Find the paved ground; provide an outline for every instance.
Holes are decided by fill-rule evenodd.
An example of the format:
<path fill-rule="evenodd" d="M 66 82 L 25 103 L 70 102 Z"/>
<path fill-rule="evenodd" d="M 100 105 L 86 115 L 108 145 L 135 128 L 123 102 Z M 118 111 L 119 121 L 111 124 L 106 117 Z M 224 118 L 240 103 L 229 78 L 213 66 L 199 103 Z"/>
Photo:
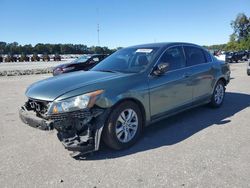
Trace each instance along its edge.
<path fill-rule="evenodd" d="M 33 82 L 48 77 L 48 75 L 42 75 L 0 78 L 0 118 L 0 187 L 101 187 L 231 187 L 250 187 L 250 77 L 246 75 L 246 64 L 241 63 L 232 65 L 232 79 L 230 84 L 227 88 L 226 101 L 221 109 L 212 109 L 205 107 L 200 107 L 162 121 L 146 129 L 144 135 L 137 145 L 128 150 L 120 152 L 114 152 L 104 147 L 98 152 L 84 160 L 76 160 L 70 157 L 68 153 L 57 139 L 55 132 L 45 132 L 28 127 L 19 121 L 17 110 L 26 100 L 24 94 L 26 87 Z"/>

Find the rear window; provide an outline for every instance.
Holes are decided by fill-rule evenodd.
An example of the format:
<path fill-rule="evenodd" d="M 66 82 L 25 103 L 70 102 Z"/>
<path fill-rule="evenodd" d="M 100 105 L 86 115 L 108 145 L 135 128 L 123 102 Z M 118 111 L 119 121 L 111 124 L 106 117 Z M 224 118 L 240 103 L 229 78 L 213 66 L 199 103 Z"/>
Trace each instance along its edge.
<path fill-rule="evenodd" d="M 192 66 L 200 64 L 206 63 L 207 61 L 204 54 L 203 50 L 199 48 L 191 46 L 184 46 L 185 53 L 187 61 L 187 66 Z"/>

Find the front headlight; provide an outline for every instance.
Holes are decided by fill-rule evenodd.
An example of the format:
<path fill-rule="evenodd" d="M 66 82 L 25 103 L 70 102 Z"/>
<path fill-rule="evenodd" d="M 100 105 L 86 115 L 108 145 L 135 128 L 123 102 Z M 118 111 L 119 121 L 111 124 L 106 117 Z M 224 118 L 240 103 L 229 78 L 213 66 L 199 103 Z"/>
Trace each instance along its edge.
<path fill-rule="evenodd" d="M 87 108 L 92 108 L 95 103 L 97 96 L 101 94 L 105 90 L 99 90 L 92 92 L 81 95 L 63 100 L 61 101 L 57 101 L 53 102 L 48 111 L 49 114 L 55 114 L 69 112 L 75 111 Z"/>
<path fill-rule="evenodd" d="M 61 69 L 66 72 L 67 71 L 74 70 L 76 68 L 74 67 L 66 67 Z"/>

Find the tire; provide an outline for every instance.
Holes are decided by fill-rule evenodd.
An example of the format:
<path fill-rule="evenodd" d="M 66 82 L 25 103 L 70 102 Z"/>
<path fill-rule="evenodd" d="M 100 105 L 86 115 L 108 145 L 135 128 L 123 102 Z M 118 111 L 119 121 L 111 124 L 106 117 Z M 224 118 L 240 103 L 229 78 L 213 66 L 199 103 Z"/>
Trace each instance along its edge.
<path fill-rule="evenodd" d="M 225 85 L 223 81 L 221 80 L 219 80 L 216 84 L 215 88 L 214 89 L 210 104 L 210 106 L 214 108 L 218 108 L 223 104 L 225 95 Z"/>
<path fill-rule="evenodd" d="M 136 143 L 140 136 L 142 131 L 143 123 L 142 114 L 138 105 L 131 101 L 127 101 L 121 103 L 114 107 L 106 121 L 103 132 L 103 136 L 102 138 L 105 144 L 109 147 L 115 150 L 120 150 L 125 149 L 131 146 Z M 128 118 L 129 114 L 133 114 L 132 118 Z M 127 123 L 122 123 L 122 121 L 124 122 L 124 118 Z M 126 139 L 126 138 L 130 138 L 131 139 Z"/>

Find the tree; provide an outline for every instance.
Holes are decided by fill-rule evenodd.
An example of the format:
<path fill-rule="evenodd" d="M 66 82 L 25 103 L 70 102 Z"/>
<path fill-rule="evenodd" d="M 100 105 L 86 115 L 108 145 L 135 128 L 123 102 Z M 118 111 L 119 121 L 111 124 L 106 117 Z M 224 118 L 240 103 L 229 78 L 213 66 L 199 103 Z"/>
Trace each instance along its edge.
<path fill-rule="evenodd" d="M 0 40 L 0 54 L 3 54 L 5 50 L 7 43 L 5 42 L 1 42 Z"/>
<path fill-rule="evenodd" d="M 36 46 L 35 44 L 34 51 L 39 54 L 48 53 L 49 51 L 44 44 L 40 43 L 39 42 Z"/>
<path fill-rule="evenodd" d="M 33 48 L 31 44 L 27 45 L 25 45 L 21 47 L 20 51 L 22 51 L 22 53 L 27 54 L 32 54 L 33 52 Z"/>
<path fill-rule="evenodd" d="M 14 43 L 10 43 L 6 45 L 7 49 L 8 49 L 8 53 L 12 54 L 16 54 L 20 53 L 20 45 L 19 47 L 17 42 L 12 42 Z"/>
<path fill-rule="evenodd" d="M 250 34 L 250 18 L 249 18 L 243 13 L 239 13 L 241 14 L 238 14 L 235 20 L 231 22 L 231 25 L 234 30 L 234 33 L 238 41 L 240 41 L 247 38 Z"/>
<path fill-rule="evenodd" d="M 20 45 L 16 42 L 11 43 L 1 42 L 0 40 L 0 54 L 12 54 L 10 55 L 17 54 L 35 54 L 33 53 L 40 54 L 87 54 L 91 53 L 110 54 L 117 50 L 115 49 L 109 49 L 108 47 L 104 47 L 96 46 L 88 47 L 87 45 L 79 44 L 47 44 L 39 43 L 34 46 L 30 45 Z"/>

